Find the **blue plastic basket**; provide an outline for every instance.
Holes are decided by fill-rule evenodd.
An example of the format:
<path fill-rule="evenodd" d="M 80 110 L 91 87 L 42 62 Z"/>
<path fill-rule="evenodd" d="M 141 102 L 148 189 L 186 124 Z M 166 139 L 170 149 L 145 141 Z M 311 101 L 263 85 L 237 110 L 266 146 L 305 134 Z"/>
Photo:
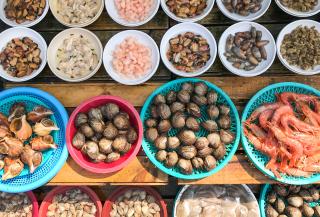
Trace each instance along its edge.
<path fill-rule="evenodd" d="M 224 158 L 218 161 L 217 165 L 214 169 L 210 171 L 200 170 L 194 170 L 192 174 L 188 175 L 181 173 L 177 167 L 168 168 L 162 163 L 155 158 L 157 150 L 153 143 L 151 143 L 144 138 L 143 139 L 142 146 L 146 154 L 153 164 L 165 173 L 174 177 L 182 179 L 200 179 L 212 175 L 220 170 L 229 162 L 236 151 L 240 140 L 240 122 L 238 113 L 236 108 L 232 101 L 226 93 L 222 90 L 216 86 L 209 82 L 203 80 L 192 78 L 185 78 L 172 81 L 160 87 L 153 92 L 148 98 L 145 103 L 143 107 L 140 115 L 143 123 L 150 117 L 150 108 L 154 97 L 159 94 L 167 94 L 171 90 L 178 91 L 181 89 L 181 85 L 186 82 L 190 82 L 194 83 L 201 82 L 205 82 L 209 89 L 210 90 L 214 90 L 218 95 L 218 103 L 222 103 L 228 105 L 231 109 L 230 113 L 231 119 L 231 130 L 235 135 L 235 139 L 233 143 L 226 146 L 227 152 Z M 202 106 L 201 109 L 201 115 L 202 113 L 201 121 L 207 119 L 206 106 Z M 206 136 L 208 133 L 203 129 L 196 133 L 198 137 L 202 136 Z M 174 130 L 169 131 L 169 136 L 173 136 L 177 134 L 177 131 L 173 129 Z M 143 129 L 146 129 L 145 124 Z"/>
<path fill-rule="evenodd" d="M 320 181 L 320 174 L 314 174 L 309 177 L 298 177 L 288 176 L 284 174 L 281 175 L 281 178 L 277 178 L 271 171 L 265 168 L 265 166 L 269 159 L 268 157 L 255 149 L 251 143 L 249 143 L 246 137 L 243 132 L 243 123 L 251 114 L 256 108 L 265 103 L 275 102 L 276 98 L 275 94 L 285 92 L 292 92 L 306 94 L 311 94 L 315 95 L 320 96 L 320 91 L 317 90 L 307 85 L 298 83 L 290 82 L 284 82 L 271 85 L 264 88 L 255 94 L 246 106 L 242 116 L 241 122 L 241 128 L 242 134 L 241 139 L 244 149 L 251 160 L 258 169 L 266 175 L 275 180 L 283 183 L 297 185 L 301 185 L 308 184 Z"/>
<path fill-rule="evenodd" d="M 64 164 L 68 156 L 67 148 L 65 142 L 65 137 L 66 127 L 68 119 L 68 115 L 63 105 L 53 96 L 41 90 L 27 87 L 19 87 L 5 90 L 0 93 L 0 111 L 8 116 L 11 105 L 17 102 L 21 102 L 25 103 L 27 111 L 31 111 L 36 105 L 40 105 L 50 109 L 54 114 L 50 116 L 50 117 L 60 129 L 59 131 L 55 131 L 51 134 L 54 138 L 54 142 L 58 145 L 58 149 L 53 149 L 43 152 L 43 160 L 40 166 L 35 170 L 33 174 L 30 174 L 27 165 L 19 176 L 5 181 L 0 181 L 0 191 L 12 193 L 25 192 L 35 189 L 45 184 L 55 176 Z M 4 173 L 1 170 L 0 176 Z"/>

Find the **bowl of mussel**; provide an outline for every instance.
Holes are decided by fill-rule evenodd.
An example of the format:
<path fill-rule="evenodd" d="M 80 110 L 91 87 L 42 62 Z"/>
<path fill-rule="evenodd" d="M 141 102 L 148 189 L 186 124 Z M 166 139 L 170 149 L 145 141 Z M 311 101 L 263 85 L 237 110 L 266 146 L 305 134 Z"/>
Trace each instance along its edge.
<path fill-rule="evenodd" d="M 22 88 L 13 88 L 0 92 L 0 166 L 1 172 L 0 191 L 15 193 L 28 191 L 34 189 L 43 185 L 53 178 L 66 161 L 68 154 L 65 144 L 65 133 L 68 117 L 66 110 L 60 102 L 52 96 L 47 93 L 37 89 L 24 87 Z"/>
<path fill-rule="evenodd" d="M 95 97 L 84 102 L 74 110 L 70 118 L 67 128 L 67 144 L 69 152 L 73 159 L 83 168 L 94 173 L 111 173 L 119 170 L 126 166 L 137 154 L 141 146 L 142 136 L 142 124 L 138 113 L 132 105 L 126 101 L 116 96 L 103 95 Z"/>
<path fill-rule="evenodd" d="M 240 134 L 240 125 L 238 113 L 235 106 L 226 93 L 216 86 L 209 82 L 198 79 L 185 78 L 176 80 L 163 85 L 151 94 L 143 106 L 140 116 L 144 125 L 144 138 L 142 144 L 144 151 L 151 161 L 160 169 L 164 172 L 175 177 L 183 179 L 200 179 L 211 175 L 217 172 L 225 166 L 235 153 L 239 142 Z"/>

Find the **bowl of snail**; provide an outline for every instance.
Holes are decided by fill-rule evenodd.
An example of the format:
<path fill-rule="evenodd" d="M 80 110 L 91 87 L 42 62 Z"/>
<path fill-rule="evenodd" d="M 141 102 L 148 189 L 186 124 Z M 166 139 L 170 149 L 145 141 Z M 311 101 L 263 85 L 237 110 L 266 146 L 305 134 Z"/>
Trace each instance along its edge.
<path fill-rule="evenodd" d="M 0 183 L 0 191 L 13 193 L 30 191 L 45 184 L 54 177 L 61 168 L 67 159 L 68 153 L 65 143 L 65 133 L 68 117 L 66 110 L 60 102 L 51 95 L 38 89 L 25 87 L 7 89 L 0 93 L 0 174 L 1 178 Z"/>
<path fill-rule="evenodd" d="M 123 168 L 136 156 L 140 149 L 142 138 L 142 124 L 138 113 L 130 103 L 119 97 L 107 95 L 101 95 L 88 100 L 84 102 L 75 109 L 71 115 L 67 128 L 67 134 L 66 136 L 68 149 L 71 156 L 81 167 L 91 172 L 105 174 L 115 172 Z"/>
<path fill-rule="evenodd" d="M 229 96 L 219 88 L 210 82 L 193 78 L 185 78 L 172 81 L 162 86 L 153 92 L 146 101 L 143 107 L 140 115 L 144 128 L 144 136 L 142 144 L 144 151 L 151 161 L 162 171 L 172 176 L 182 179 L 200 179 L 211 175 L 217 172 L 221 169 L 229 162 L 236 151 L 240 137 L 240 125 L 238 113 L 235 106 Z"/>

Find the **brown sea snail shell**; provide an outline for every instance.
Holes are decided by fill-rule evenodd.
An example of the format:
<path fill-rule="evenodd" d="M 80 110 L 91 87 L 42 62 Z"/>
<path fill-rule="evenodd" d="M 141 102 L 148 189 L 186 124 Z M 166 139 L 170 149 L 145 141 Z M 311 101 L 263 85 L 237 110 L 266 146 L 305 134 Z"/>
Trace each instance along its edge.
<path fill-rule="evenodd" d="M 120 111 L 119 106 L 113 103 L 107 103 L 107 104 L 101 107 L 100 109 L 103 116 L 104 117 L 109 120 L 111 121 Z"/>
<path fill-rule="evenodd" d="M 35 123 L 41 121 L 42 119 L 47 117 L 53 114 L 53 112 L 49 109 L 45 107 L 41 106 L 35 106 L 32 111 L 27 114 L 27 120 L 33 123 Z"/>
<path fill-rule="evenodd" d="M 126 137 L 124 136 L 120 136 L 116 137 L 112 144 L 113 149 L 118 151 L 121 152 L 125 152 L 127 143 Z"/>
<path fill-rule="evenodd" d="M 109 163 L 119 160 L 121 156 L 120 154 L 116 152 L 111 152 L 113 153 L 108 154 L 106 160 L 105 161 Z"/>
<path fill-rule="evenodd" d="M 189 159 L 189 160 L 195 157 L 197 153 L 197 149 L 193 146 L 192 145 L 190 146 L 181 146 L 180 148 L 180 152 L 179 152 L 181 156 L 185 158 L 185 159 Z"/>
<path fill-rule="evenodd" d="M 191 161 L 194 168 L 198 169 L 202 169 L 204 165 L 204 163 L 203 159 L 199 157 L 196 157 L 191 160 Z"/>
<path fill-rule="evenodd" d="M 89 120 L 94 119 L 103 120 L 103 116 L 101 110 L 98 108 L 91 108 L 88 113 Z"/>
<path fill-rule="evenodd" d="M 80 130 L 83 135 L 87 138 L 89 138 L 93 137 L 95 133 L 94 132 L 92 128 L 90 127 L 88 123 L 84 123 L 86 124 L 82 124 L 80 127 Z"/>
<path fill-rule="evenodd" d="M 102 138 L 99 142 L 98 144 L 100 152 L 105 153 L 103 154 L 108 154 L 112 152 L 113 150 L 112 151 L 112 146 L 113 140 L 105 139 L 107 138 Z"/>
<path fill-rule="evenodd" d="M 126 136 L 128 143 L 133 144 L 138 138 L 138 137 L 137 133 L 135 129 L 131 127 L 128 131 L 126 135 Z"/>
<path fill-rule="evenodd" d="M 44 135 L 46 136 L 37 137 L 33 138 L 30 142 L 32 149 L 38 151 L 43 151 L 49 149 L 56 149 L 57 147 L 57 146 L 54 142 L 53 137 L 50 135 Z"/>
<path fill-rule="evenodd" d="M 22 171 L 24 167 L 24 165 L 19 158 L 13 158 L 8 157 L 4 158 L 4 160 L 5 165 L 4 166 L 4 174 L 2 175 L 2 179 L 3 181 L 14 178 L 15 177 L 19 175 Z"/>
<path fill-rule="evenodd" d="M 42 153 L 37 151 L 34 151 L 31 147 L 30 145 L 25 145 L 22 153 L 20 157 L 20 158 L 23 163 L 28 165 L 30 173 L 33 173 L 37 167 L 41 164 L 42 160 Z"/>
<path fill-rule="evenodd" d="M 196 118 L 192 117 L 188 117 L 186 121 L 186 127 L 191 130 L 195 132 L 198 132 L 200 129 L 200 125 Z"/>
<path fill-rule="evenodd" d="M 183 144 L 188 145 L 193 145 L 196 141 L 196 136 L 194 132 L 190 130 L 184 130 L 179 133 L 178 137 Z"/>
<path fill-rule="evenodd" d="M 163 104 L 159 104 L 157 107 L 157 111 L 161 119 L 169 119 L 171 115 L 171 111 L 169 106 L 167 104 L 161 103 Z"/>
<path fill-rule="evenodd" d="M 202 96 L 206 95 L 206 94 L 208 90 L 208 86 L 203 82 L 197 82 L 196 84 L 195 82 L 194 88 L 194 92 L 199 95 Z"/>
<path fill-rule="evenodd" d="M 194 85 L 193 84 L 189 82 L 184 82 L 186 83 L 183 83 L 181 88 L 189 93 L 192 93 L 194 90 Z"/>
<path fill-rule="evenodd" d="M 177 163 L 179 159 L 178 154 L 174 151 L 170 152 L 168 152 L 167 155 L 165 162 L 165 165 L 168 167 L 174 167 Z"/>
<path fill-rule="evenodd" d="M 91 141 L 87 141 L 84 146 L 83 146 L 81 150 L 82 152 L 82 153 L 86 154 L 89 158 L 93 160 L 97 159 L 100 153 L 99 150 L 98 144 L 95 142 Z"/>
<path fill-rule="evenodd" d="M 190 160 L 182 159 L 183 158 L 179 159 L 178 164 L 178 166 L 182 173 L 187 174 L 192 174 L 193 170 L 192 164 Z"/>
<path fill-rule="evenodd" d="M 159 150 L 156 155 L 156 159 L 161 162 L 165 161 L 167 157 L 167 151 L 163 150 Z"/>
<path fill-rule="evenodd" d="M 81 125 L 88 123 L 88 116 L 84 113 L 78 113 L 76 116 L 75 121 L 75 125 L 78 129 Z"/>
<path fill-rule="evenodd" d="M 174 91 L 169 91 L 167 95 L 166 96 L 166 102 L 167 104 L 171 104 L 177 100 L 177 93 Z"/>
<path fill-rule="evenodd" d="M 10 157 L 19 157 L 23 150 L 23 142 L 20 140 L 16 138 L 12 137 L 4 137 L 0 142 L 0 154 L 5 154 Z"/>
<path fill-rule="evenodd" d="M 177 112 L 174 114 L 173 115 L 171 119 L 172 126 L 177 129 L 180 129 L 184 127 L 186 123 L 186 117 L 184 113 L 182 112 Z"/>
<path fill-rule="evenodd" d="M 207 98 L 207 102 L 209 105 L 214 104 L 217 102 L 218 98 L 218 94 L 216 92 L 212 91 L 208 91 L 207 96 L 206 94 Z"/>
<path fill-rule="evenodd" d="M 85 137 L 82 133 L 78 131 L 75 135 L 72 140 L 72 144 L 75 148 L 80 149 L 82 148 L 85 143 Z"/>
<path fill-rule="evenodd" d="M 105 128 L 105 124 L 104 121 L 103 121 L 100 119 L 93 118 L 89 120 L 89 124 L 93 130 L 97 133 L 103 133 Z"/>
<path fill-rule="evenodd" d="M 17 118 L 13 119 L 10 125 L 10 131 L 14 133 L 18 139 L 23 140 L 23 141 L 28 139 L 31 137 L 32 133 L 32 128 L 29 123 L 28 123 L 26 119 L 26 115 L 24 115 L 19 118 Z"/>
<path fill-rule="evenodd" d="M 180 142 L 179 138 L 174 136 L 175 137 L 168 137 L 168 141 L 167 148 L 171 149 L 175 149 L 179 147 L 180 146 Z"/>
<path fill-rule="evenodd" d="M 33 128 L 34 133 L 35 133 L 39 136 L 44 136 L 49 135 L 52 131 L 56 131 L 60 129 L 56 126 L 56 125 L 52 120 L 47 118 L 43 118 L 40 122 L 36 123 Z"/>
<path fill-rule="evenodd" d="M 166 103 L 166 99 L 165 96 L 164 96 L 160 94 L 159 94 L 155 96 L 153 100 L 153 104 L 158 105 L 165 103 Z"/>
<path fill-rule="evenodd" d="M 216 159 L 211 155 L 209 155 L 205 157 L 204 160 L 204 166 L 207 171 L 209 171 L 215 168 L 216 166 Z"/>
<path fill-rule="evenodd" d="M 129 129 L 130 125 L 130 122 L 128 116 L 122 113 L 117 114 L 114 118 L 113 121 L 114 126 L 117 127 L 118 130 L 125 130 Z"/>
<path fill-rule="evenodd" d="M 18 118 L 19 118 L 26 113 L 25 106 L 25 104 L 20 102 L 16 102 L 18 103 L 14 103 L 11 107 L 9 113 L 8 120 L 10 123 L 13 119 Z"/>

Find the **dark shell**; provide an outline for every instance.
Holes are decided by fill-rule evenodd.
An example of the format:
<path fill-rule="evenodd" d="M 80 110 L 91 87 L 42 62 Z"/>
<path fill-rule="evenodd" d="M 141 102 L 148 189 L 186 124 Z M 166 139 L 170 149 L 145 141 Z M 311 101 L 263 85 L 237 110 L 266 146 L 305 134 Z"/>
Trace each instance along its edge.
<path fill-rule="evenodd" d="M 85 137 L 82 133 L 78 131 L 73 138 L 72 143 L 73 146 L 78 149 L 81 149 L 85 143 Z"/>
<path fill-rule="evenodd" d="M 166 102 L 169 104 L 171 104 L 177 100 L 177 93 L 174 91 L 169 91 L 169 92 L 166 96 Z"/>
<path fill-rule="evenodd" d="M 161 120 L 158 125 L 158 131 L 160 134 L 163 133 L 167 133 L 171 128 L 171 124 L 169 120 Z"/>
<path fill-rule="evenodd" d="M 177 129 L 180 129 L 184 127 L 186 123 L 186 118 L 184 114 L 185 113 L 180 112 L 176 112 L 175 115 L 174 113 L 171 119 L 172 126 Z"/>
<path fill-rule="evenodd" d="M 104 129 L 105 129 L 105 125 L 103 121 L 100 119 L 93 118 L 89 120 L 89 124 L 93 130 L 97 133 L 103 133 Z"/>
<path fill-rule="evenodd" d="M 126 130 L 130 128 L 130 122 L 127 115 L 120 113 L 116 115 L 113 120 L 113 123 L 117 129 L 122 130 Z"/>
<path fill-rule="evenodd" d="M 106 137 L 108 139 L 112 140 L 116 137 L 118 136 L 118 129 L 110 122 L 108 122 L 105 127 L 104 131 L 103 132 L 104 137 Z"/>
<path fill-rule="evenodd" d="M 161 104 L 157 106 L 157 111 L 161 119 L 169 119 L 171 115 L 171 111 L 169 106 L 166 104 Z"/>
<path fill-rule="evenodd" d="M 167 148 L 168 138 L 165 136 L 159 136 L 154 142 L 155 147 L 159 150 L 165 150 Z"/>
<path fill-rule="evenodd" d="M 217 102 L 218 98 L 218 97 L 217 93 L 213 91 L 209 91 L 207 94 L 207 102 L 210 106 L 210 104 L 215 104 Z"/>
<path fill-rule="evenodd" d="M 216 167 L 216 163 L 217 163 L 215 158 L 211 155 L 209 155 L 205 157 L 204 160 L 204 166 L 207 171 L 209 171 L 215 168 Z"/>
<path fill-rule="evenodd" d="M 194 103 L 189 103 L 187 106 L 187 112 L 191 115 L 197 118 L 200 118 L 201 116 L 201 111 L 198 105 Z"/>
<path fill-rule="evenodd" d="M 207 113 L 210 119 L 216 119 L 219 115 L 220 112 L 219 111 L 218 107 L 214 105 L 209 105 L 207 108 Z"/>
<path fill-rule="evenodd" d="M 220 117 L 217 122 L 220 127 L 221 128 L 226 130 L 230 129 L 231 125 L 231 120 L 229 116 L 224 115 Z"/>
<path fill-rule="evenodd" d="M 186 145 L 193 145 L 196 141 L 196 136 L 194 132 L 190 130 L 184 130 L 179 133 L 178 137 L 181 142 Z"/>
<path fill-rule="evenodd" d="M 216 122 L 212 120 L 207 120 L 203 122 L 202 121 L 201 125 L 205 130 L 209 132 L 213 132 L 218 130 L 218 126 Z"/>
<path fill-rule="evenodd" d="M 160 94 L 159 94 L 155 96 L 153 102 L 155 105 L 165 104 L 166 102 L 165 96 L 164 96 Z"/>
<path fill-rule="evenodd" d="M 171 104 L 170 107 L 171 113 L 182 112 L 186 111 L 185 110 L 185 105 L 183 103 L 179 102 L 175 102 Z"/>
<path fill-rule="evenodd" d="M 195 103 L 199 106 L 202 106 L 207 105 L 207 98 L 204 96 L 200 96 L 196 94 L 192 96 L 191 101 Z"/>
<path fill-rule="evenodd" d="M 94 134 L 95 134 L 93 129 L 88 125 L 90 124 L 84 123 L 86 124 L 82 124 L 80 127 L 80 130 L 86 138 L 90 138 L 94 136 Z"/>
<path fill-rule="evenodd" d="M 170 167 L 174 167 L 177 163 L 179 159 L 178 154 L 174 151 L 170 152 L 168 152 L 167 155 L 167 157 L 165 161 L 165 165 L 170 168 Z"/>
<path fill-rule="evenodd" d="M 136 130 L 134 128 L 130 128 L 127 133 L 126 135 L 128 143 L 132 144 L 135 143 L 138 138 L 138 136 Z"/>
<path fill-rule="evenodd" d="M 105 118 L 109 120 L 112 120 L 120 111 L 119 106 L 113 103 L 107 103 L 107 104 L 101 107 L 100 109 L 103 116 Z"/>
<path fill-rule="evenodd" d="M 226 154 L 226 149 L 224 145 L 219 145 L 221 146 L 217 146 L 219 147 L 213 151 L 213 156 L 218 160 L 219 160 L 223 159 Z"/>
<path fill-rule="evenodd" d="M 157 120 L 153 118 L 150 118 L 145 121 L 145 125 L 150 128 L 152 127 L 156 127 L 157 125 Z"/>
<path fill-rule="evenodd" d="M 159 116 L 157 109 L 157 107 L 155 106 L 151 106 L 150 113 L 152 118 L 157 119 Z"/>
<path fill-rule="evenodd" d="M 190 146 L 181 146 L 179 150 L 180 155 L 184 158 L 186 159 L 190 159 L 189 160 L 195 157 L 197 153 L 197 149 L 193 146 L 192 145 Z"/>
<path fill-rule="evenodd" d="M 178 164 L 178 166 L 181 172 L 185 174 L 192 174 L 193 170 L 192 164 L 190 160 L 183 159 L 179 159 Z"/>
<path fill-rule="evenodd" d="M 197 82 L 194 87 L 194 92 L 199 95 L 202 96 L 206 95 L 208 90 L 208 86 L 203 82 Z"/>
<path fill-rule="evenodd" d="M 25 104 L 20 102 L 16 102 L 18 103 L 14 103 L 11 107 L 9 112 L 8 121 L 10 122 L 15 118 L 19 118 L 25 114 L 26 113 Z"/>
<path fill-rule="evenodd" d="M 182 103 L 189 103 L 190 101 L 190 99 L 191 97 L 189 92 L 185 90 L 182 90 L 178 92 L 177 96 L 178 100 Z"/>
<path fill-rule="evenodd" d="M 75 125 L 78 129 L 82 124 L 88 123 L 88 116 L 84 113 L 78 113 L 76 116 L 75 121 Z"/>
<path fill-rule="evenodd" d="M 145 134 L 148 141 L 154 142 L 158 137 L 159 136 L 158 132 L 156 128 L 150 128 L 148 129 L 147 129 Z"/>
<path fill-rule="evenodd" d="M 200 130 L 200 125 L 196 118 L 192 117 L 188 117 L 186 121 L 186 127 L 191 130 L 196 132 Z"/>
<path fill-rule="evenodd" d="M 191 94 L 194 90 L 194 85 L 193 84 L 189 82 L 186 82 L 182 84 L 182 90 L 185 90 Z"/>
<path fill-rule="evenodd" d="M 103 120 L 103 116 L 100 109 L 98 108 L 91 108 L 88 113 L 89 120 L 90 119 L 94 119 Z"/>

